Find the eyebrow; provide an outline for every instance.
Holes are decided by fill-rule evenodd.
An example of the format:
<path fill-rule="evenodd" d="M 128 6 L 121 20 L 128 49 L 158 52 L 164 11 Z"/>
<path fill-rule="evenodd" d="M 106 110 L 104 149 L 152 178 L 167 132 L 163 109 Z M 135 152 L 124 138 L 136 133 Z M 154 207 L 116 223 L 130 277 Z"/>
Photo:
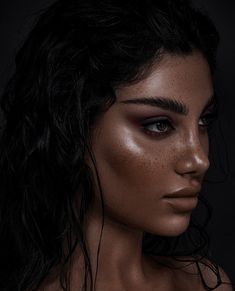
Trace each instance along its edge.
<path fill-rule="evenodd" d="M 182 115 L 187 115 L 189 111 L 189 109 L 186 104 L 180 101 L 173 98 L 167 97 L 160 97 L 156 96 L 154 97 L 142 97 L 134 99 L 131 99 L 120 101 L 120 103 L 128 104 L 147 105 L 155 107 L 157 107 Z M 208 100 L 205 106 L 203 111 L 204 111 L 210 106 L 215 103 L 215 97 L 213 94 Z"/>

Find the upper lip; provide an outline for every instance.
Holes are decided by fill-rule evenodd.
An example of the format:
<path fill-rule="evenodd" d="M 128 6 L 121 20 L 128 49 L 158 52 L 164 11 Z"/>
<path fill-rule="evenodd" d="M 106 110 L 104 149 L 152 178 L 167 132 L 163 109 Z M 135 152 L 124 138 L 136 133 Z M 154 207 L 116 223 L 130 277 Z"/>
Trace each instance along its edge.
<path fill-rule="evenodd" d="M 174 192 L 172 192 L 164 196 L 164 198 L 179 198 L 196 197 L 200 191 L 202 189 L 200 188 L 195 188 L 189 187 L 191 188 L 182 188 Z"/>

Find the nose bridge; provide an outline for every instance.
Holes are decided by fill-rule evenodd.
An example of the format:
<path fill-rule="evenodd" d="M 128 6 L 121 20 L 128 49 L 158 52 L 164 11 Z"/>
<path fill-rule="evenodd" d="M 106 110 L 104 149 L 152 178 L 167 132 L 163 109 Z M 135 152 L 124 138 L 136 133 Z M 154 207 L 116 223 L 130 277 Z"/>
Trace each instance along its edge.
<path fill-rule="evenodd" d="M 178 170 L 181 174 L 190 173 L 194 173 L 198 175 L 202 175 L 206 172 L 210 165 L 208 157 L 208 142 L 206 142 L 200 138 L 200 134 L 199 134 L 198 130 L 191 130 L 188 134 L 188 135 L 184 137 L 181 156 L 180 160 L 178 164 Z M 205 139 L 205 137 L 202 138 Z"/>

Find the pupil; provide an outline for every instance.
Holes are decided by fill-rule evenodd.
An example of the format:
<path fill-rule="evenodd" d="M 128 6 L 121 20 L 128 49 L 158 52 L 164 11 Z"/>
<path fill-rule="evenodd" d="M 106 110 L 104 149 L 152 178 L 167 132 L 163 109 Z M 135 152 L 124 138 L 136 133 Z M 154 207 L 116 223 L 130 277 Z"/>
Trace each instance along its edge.
<path fill-rule="evenodd" d="M 161 122 L 157 122 L 156 125 L 158 129 L 158 130 L 162 131 L 166 130 L 166 126 L 167 127 L 165 123 Z"/>

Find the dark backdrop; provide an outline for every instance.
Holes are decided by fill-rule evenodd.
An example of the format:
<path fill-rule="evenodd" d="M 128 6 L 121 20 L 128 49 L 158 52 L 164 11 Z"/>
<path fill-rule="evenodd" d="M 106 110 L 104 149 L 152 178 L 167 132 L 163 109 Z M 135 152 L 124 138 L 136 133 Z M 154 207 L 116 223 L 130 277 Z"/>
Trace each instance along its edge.
<path fill-rule="evenodd" d="M 221 129 L 218 133 L 215 141 L 213 145 L 216 144 L 216 157 L 209 171 L 209 175 L 213 180 L 220 181 L 220 183 L 204 183 L 203 191 L 214 208 L 213 218 L 209 226 L 209 232 L 211 239 L 213 253 L 218 262 L 226 271 L 230 277 L 233 283 L 235 283 L 235 264 L 233 261 L 235 258 L 235 233 L 234 235 L 235 224 L 235 139 L 234 135 L 235 131 L 234 93 L 235 77 L 234 69 L 235 65 L 235 0 L 225 0 L 221 1 L 215 0 L 194 0 L 195 4 L 204 7 L 214 21 L 221 36 L 221 41 L 218 56 L 218 69 L 215 78 L 215 85 L 221 101 Z M 40 9 L 42 9 L 54 1 L 51 0 L 1 0 L 0 5 L 0 91 L 14 68 L 14 56 L 17 49 L 22 43 Z"/>

